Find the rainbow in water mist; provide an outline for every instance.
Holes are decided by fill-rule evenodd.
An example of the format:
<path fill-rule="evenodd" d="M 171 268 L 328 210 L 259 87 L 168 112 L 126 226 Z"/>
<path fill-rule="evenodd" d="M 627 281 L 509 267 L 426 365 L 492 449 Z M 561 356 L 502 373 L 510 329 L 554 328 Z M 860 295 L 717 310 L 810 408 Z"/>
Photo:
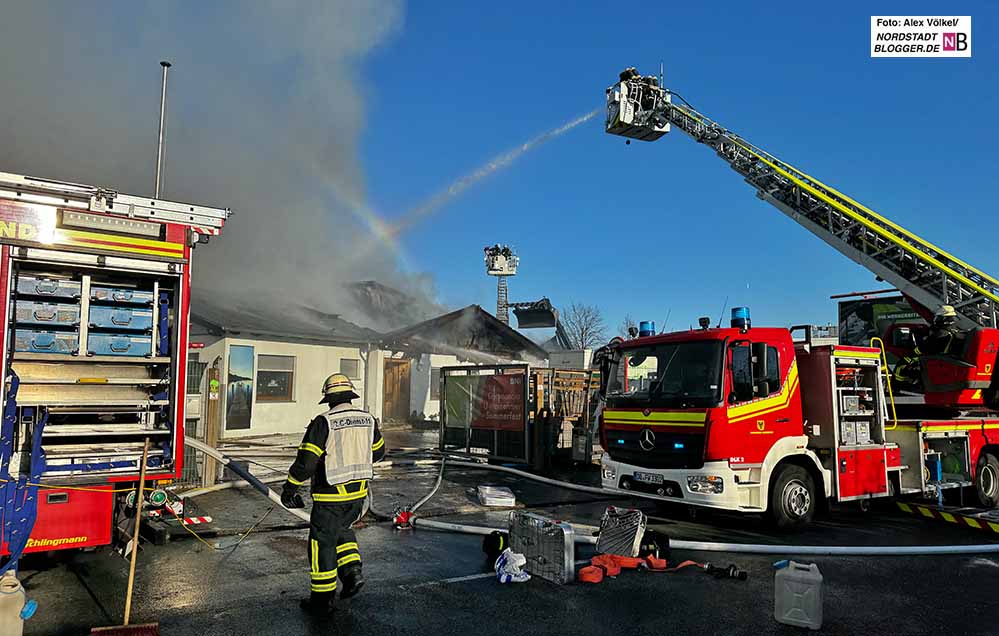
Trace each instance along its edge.
<path fill-rule="evenodd" d="M 479 182 L 505 168 L 529 151 L 552 139 L 560 136 L 595 117 L 602 112 L 602 108 L 598 108 L 557 127 L 534 137 L 517 147 L 494 157 L 480 167 L 456 180 L 445 189 L 439 192 L 391 223 L 386 222 L 369 206 L 360 203 L 351 205 L 355 215 L 371 232 L 370 240 L 360 246 L 354 255 L 355 260 L 361 258 L 375 248 L 387 248 L 405 265 L 405 258 L 398 240 L 400 234 L 425 218 L 436 212 Z"/>

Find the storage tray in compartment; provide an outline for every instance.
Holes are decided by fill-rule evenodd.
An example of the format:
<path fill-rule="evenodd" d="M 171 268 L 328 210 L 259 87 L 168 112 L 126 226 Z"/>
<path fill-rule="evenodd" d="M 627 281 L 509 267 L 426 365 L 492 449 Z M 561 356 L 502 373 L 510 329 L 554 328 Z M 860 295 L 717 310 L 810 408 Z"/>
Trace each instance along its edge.
<path fill-rule="evenodd" d="M 27 300 L 17 300 L 15 314 L 16 323 L 32 325 L 48 325 L 70 327 L 76 327 L 80 321 L 80 306 L 75 304 L 55 303 Z"/>
<path fill-rule="evenodd" d="M 140 336 L 111 334 L 89 333 L 87 348 L 88 355 L 127 356 L 149 356 L 152 352 L 150 336 Z"/>
<path fill-rule="evenodd" d="M 101 285 L 92 285 L 90 295 L 92 301 L 138 305 L 151 305 L 154 301 L 154 295 L 152 291 L 139 290 L 132 288 L 103 286 Z"/>
<path fill-rule="evenodd" d="M 18 294 L 25 295 L 75 300 L 81 298 L 81 283 L 78 281 L 54 278 L 24 273 L 20 273 L 17 277 L 16 290 Z"/>
<path fill-rule="evenodd" d="M 59 332 L 25 329 L 17 329 L 15 333 L 15 351 L 22 352 L 47 353 L 69 355 L 77 353 L 79 349 L 79 335 L 74 332 Z"/>
<path fill-rule="evenodd" d="M 152 329 L 152 310 L 147 308 L 129 307 L 120 306 L 118 307 L 91 305 L 89 316 L 89 324 L 91 328 L 106 329 L 116 329 L 132 331 L 148 331 Z"/>

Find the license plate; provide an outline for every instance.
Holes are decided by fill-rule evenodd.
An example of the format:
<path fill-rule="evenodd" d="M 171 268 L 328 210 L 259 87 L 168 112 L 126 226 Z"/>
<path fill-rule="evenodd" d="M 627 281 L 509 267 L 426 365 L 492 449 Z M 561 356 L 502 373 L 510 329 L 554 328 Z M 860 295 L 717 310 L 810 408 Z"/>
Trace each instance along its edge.
<path fill-rule="evenodd" d="M 634 474 L 634 480 L 638 482 L 650 484 L 661 484 L 665 481 L 662 475 L 652 473 L 636 472 Z"/>

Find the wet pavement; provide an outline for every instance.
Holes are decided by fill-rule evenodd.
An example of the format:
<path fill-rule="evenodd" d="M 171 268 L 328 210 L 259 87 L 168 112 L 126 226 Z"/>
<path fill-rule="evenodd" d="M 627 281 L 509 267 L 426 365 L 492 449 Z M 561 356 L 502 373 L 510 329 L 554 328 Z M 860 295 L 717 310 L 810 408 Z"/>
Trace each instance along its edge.
<path fill-rule="evenodd" d="M 773 618 L 773 561 L 782 557 L 708 553 L 675 553 L 670 560 L 709 560 L 722 566 L 733 562 L 749 572 L 749 581 L 717 580 L 691 568 L 672 575 L 632 571 L 596 586 L 574 584 L 560 587 L 538 579 L 522 585 L 499 585 L 482 555 L 480 537 L 420 530 L 396 531 L 387 523 L 367 521 L 358 531 L 368 584 L 361 595 L 344 603 L 330 621 L 306 620 L 296 604 L 307 591 L 306 531 L 286 511 L 274 510 L 243 540 L 236 533 L 260 521 L 271 504 L 248 489 L 235 489 L 204 496 L 200 506 L 215 517 L 220 536 L 206 539 L 212 548 L 190 537 L 161 546 L 145 546 L 139 557 L 133 622 L 159 621 L 164 635 L 427 634 L 661 634 L 665 633 L 792 634 L 801 630 L 777 624 Z M 818 565 L 824 577 L 824 633 L 957 634 L 999 634 L 999 557 L 985 556 L 799 558 Z M 806 531 L 789 537 L 774 534 L 760 519 L 715 513 L 691 519 L 685 507 L 639 503 L 650 516 L 650 523 L 676 539 L 762 543 L 900 545 L 991 542 L 993 535 L 883 511 L 835 510 Z M 39 602 L 38 614 L 25 625 L 27 635 L 63 636 L 87 634 L 91 626 L 115 624 L 122 615 L 128 563 L 101 550 L 91 553 L 68 551 L 48 557 L 37 555 L 22 561 L 22 575 L 30 596 Z M 468 492 L 479 484 L 506 485 L 517 494 L 519 505 L 586 526 L 597 524 L 606 505 L 634 503 L 543 486 L 500 473 L 448 468 L 441 491 L 421 512 L 448 521 L 502 527 L 510 511 L 485 511 Z M 394 502 L 411 503 L 430 490 L 438 474 L 433 466 L 383 469 L 373 485 L 376 508 L 389 509 Z M 576 557 L 586 558 L 588 549 L 580 547 Z"/>

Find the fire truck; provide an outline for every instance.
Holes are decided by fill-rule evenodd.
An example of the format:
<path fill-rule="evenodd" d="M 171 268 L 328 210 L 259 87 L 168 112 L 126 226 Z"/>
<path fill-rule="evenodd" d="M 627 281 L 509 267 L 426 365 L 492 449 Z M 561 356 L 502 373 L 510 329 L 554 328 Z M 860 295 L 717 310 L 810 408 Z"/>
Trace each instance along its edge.
<path fill-rule="evenodd" d="M 110 544 L 115 521 L 139 476 L 144 447 L 148 439 L 147 477 L 155 483 L 180 477 L 184 454 L 185 388 L 193 247 L 219 234 L 231 212 L 226 209 L 123 194 L 109 189 L 0 172 L 0 320 L 4 326 L 0 353 L 5 381 L 0 436 L 0 487 L 4 491 L 0 545 L 10 567 L 22 553 Z"/>
<path fill-rule="evenodd" d="M 607 91 L 607 133 L 652 142 L 676 127 L 714 151 L 755 189 L 757 195 L 845 255 L 899 289 L 918 313 L 930 320 L 935 309 L 945 304 L 955 307 L 966 336 L 959 350 L 921 358 L 923 393 L 901 395 L 892 390 L 883 343 L 849 347 L 815 338 L 810 327 L 778 328 L 753 327 L 747 308 L 734 309 L 730 326 L 711 328 L 708 319 L 701 319 L 701 329 L 665 334 L 647 333 L 628 341 L 617 339 L 600 352 L 603 403 L 599 422 L 603 448 L 602 486 L 610 490 L 640 492 L 697 506 L 768 515 L 779 528 L 806 525 L 829 501 L 868 501 L 900 495 L 927 495 L 941 502 L 948 490 L 988 509 L 999 505 L 999 379 L 997 375 L 999 281 L 708 119 L 654 76 L 642 76 L 631 67 Z"/>

